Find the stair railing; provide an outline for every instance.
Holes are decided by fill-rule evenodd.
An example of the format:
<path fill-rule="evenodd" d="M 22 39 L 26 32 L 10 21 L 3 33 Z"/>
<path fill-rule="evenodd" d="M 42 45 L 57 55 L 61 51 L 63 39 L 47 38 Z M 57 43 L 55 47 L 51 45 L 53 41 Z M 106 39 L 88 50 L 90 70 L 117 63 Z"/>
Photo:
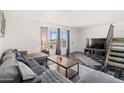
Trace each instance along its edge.
<path fill-rule="evenodd" d="M 111 49 L 111 45 L 113 37 L 114 31 L 114 27 L 111 23 L 109 30 L 105 44 L 105 55 L 106 59 L 104 65 L 106 68 L 107 66 L 107 64 L 109 56 Z"/>

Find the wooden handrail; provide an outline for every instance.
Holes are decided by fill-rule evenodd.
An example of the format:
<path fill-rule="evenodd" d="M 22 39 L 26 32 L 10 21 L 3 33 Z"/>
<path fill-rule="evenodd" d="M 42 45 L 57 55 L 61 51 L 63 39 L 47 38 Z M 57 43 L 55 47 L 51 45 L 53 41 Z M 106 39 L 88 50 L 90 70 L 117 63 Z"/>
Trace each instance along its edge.
<path fill-rule="evenodd" d="M 114 26 L 111 24 L 109 30 L 106 41 L 105 46 L 105 52 L 106 50 L 105 54 L 106 58 L 104 65 L 105 66 L 107 66 L 108 59 L 111 48 L 112 39 L 113 39 Z"/>

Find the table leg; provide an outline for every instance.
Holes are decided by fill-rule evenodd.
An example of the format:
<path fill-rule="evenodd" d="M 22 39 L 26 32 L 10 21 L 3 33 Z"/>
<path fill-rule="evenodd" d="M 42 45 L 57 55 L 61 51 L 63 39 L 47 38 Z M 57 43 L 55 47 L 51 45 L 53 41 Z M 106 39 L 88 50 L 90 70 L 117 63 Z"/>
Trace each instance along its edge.
<path fill-rule="evenodd" d="M 48 67 L 47 63 L 48 59 L 46 59 L 46 68 L 48 68 Z"/>
<path fill-rule="evenodd" d="M 68 77 L 68 73 L 66 68 L 66 77 Z"/>
<path fill-rule="evenodd" d="M 79 76 L 79 62 L 77 65 L 78 74 Z"/>

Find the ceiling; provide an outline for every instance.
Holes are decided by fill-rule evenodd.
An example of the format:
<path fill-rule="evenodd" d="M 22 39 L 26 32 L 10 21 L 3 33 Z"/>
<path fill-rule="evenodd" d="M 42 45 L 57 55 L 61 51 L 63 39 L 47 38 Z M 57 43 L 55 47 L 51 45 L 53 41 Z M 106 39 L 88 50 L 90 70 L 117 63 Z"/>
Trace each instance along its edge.
<path fill-rule="evenodd" d="M 124 11 L 122 10 L 7 10 L 9 11 L 5 11 L 8 13 L 15 16 L 26 18 L 34 20 L 38 20 L 44 23 L 54 24 L 68 27 L 86 27 L 91 26 L 102 25 L 114 23 L 119 22 L 124 20 Z"/>

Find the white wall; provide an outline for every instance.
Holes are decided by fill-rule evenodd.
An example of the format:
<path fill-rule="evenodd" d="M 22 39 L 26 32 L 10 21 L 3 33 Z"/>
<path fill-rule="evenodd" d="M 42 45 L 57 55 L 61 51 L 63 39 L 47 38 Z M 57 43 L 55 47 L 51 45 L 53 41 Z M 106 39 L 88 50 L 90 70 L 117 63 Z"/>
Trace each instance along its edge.
<path fill-rule="evenodd" d="M 40 50 L 40 22 L 37 21 L 27 20 L 13 16 L 9 15 L 6 12 L 6 27 L 5 38 L 3 38 L 3 50 L 10 48 L 16 48 L 20 50 L 27 50 L 29 53 L 34 52 L 39 52 Z"/>
<path fill-rule="evenodd" d="M 71 47 L 70 52 L 71 52 L 77 51 L 78 49 L 78 45 L 79 47 L 78 42 L 79 44 L 78 38 L 78 34 L 79 36 L 78 31 L 77 29 L 73 29 L 70 34 L 70 49 Z"/>
<path fill-rule="evenodd" d="M 77 37 L 79 42 L 78 43 L 79 46 L 77 47 L 78 51 L 84 51 L 84 49 L 86 46 L 86 39 L 89 38 L 106 38 L 107 36 L 110 25 L 100 25 L 102 26 L 97 26 L 82 28 L 78 29 L 79 34 L 78 32 L 78 37 Z M 124 39 L 124 22 L 121 22 L 113 24 L 115 26 L 114 33 L 114 37 L 123 37 Z"/>
<path fill-rule="evenodd" d="M 114 24 L 115 27 L 114 32 L 114 37 L 120 37 L 124 38 L 124 21 Z"/>
<path fill-rule="evenodd" d="M 5 49 L 12 48 L 16 48 L 20 50 L 27 50 L 29 53 L 40 52 L 41 46 L 41 38 L 40 27 L 44 26 L 51 27 L 55 28 L 66 29 L 71 31 L 71 37 L 70 35 L 71 39 L 70 38 L 71 42 L 75 42 L 76 41 L 74 35 L 75 37 L 75 30 L 77 29 L 73 29 L 61 26 L 54 25 L 48 24 L 44 24 L 39 21 L 36 21 L 23 18 L 11 15 L 12 14 L 5 13 L 6 19 L 6 27 L 5 36 L 4 38 L 0 38 L 0 55 Z M 76 43 L 71 44 L 71 52 L 75 51 L 76 49 L 75 50 L 75 45 Z"/>

